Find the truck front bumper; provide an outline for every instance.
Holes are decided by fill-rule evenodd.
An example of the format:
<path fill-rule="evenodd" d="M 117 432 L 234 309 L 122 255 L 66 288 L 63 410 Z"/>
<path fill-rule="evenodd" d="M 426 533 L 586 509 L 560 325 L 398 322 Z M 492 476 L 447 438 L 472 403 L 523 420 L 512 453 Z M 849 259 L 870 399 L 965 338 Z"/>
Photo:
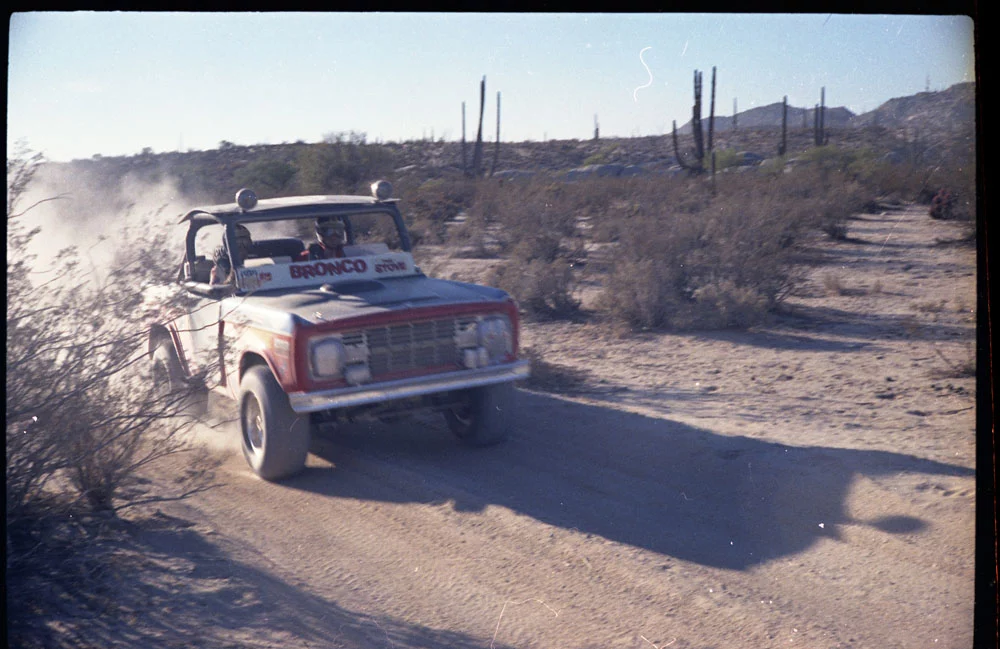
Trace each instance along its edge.
<path fill-rule="evenodd" d="M 436 374 L 392 381 L 312 392 L 297 392 L 288 394 L 291 406 L 298 415 L 332 409 L 421 396 L 521 380 L 528 378 L 530 374 L 530 363 L 526 359 L 503 365 Z"/>

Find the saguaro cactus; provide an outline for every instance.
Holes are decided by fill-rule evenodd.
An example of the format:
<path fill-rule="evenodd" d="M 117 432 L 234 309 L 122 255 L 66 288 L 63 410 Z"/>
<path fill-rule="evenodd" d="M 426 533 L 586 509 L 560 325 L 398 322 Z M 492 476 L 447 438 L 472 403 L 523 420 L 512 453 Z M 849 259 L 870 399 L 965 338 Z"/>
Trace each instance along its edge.
<path fill-rule="evenodd" d="M 492 177 L 496 170 L 498 162 L 500 142 L 500 120 L 501 98 L 501 94 L 498 90 L 497 95 L 497 114 L 496 137 L 493 162 L 491 167 L 490 176 Z"/>
<path fill-rule="evenodd" d="M 673 121 L 673 131 L 672 136 L 675 156 L 680 166 L 694 174 L 705 172 L 704 160 L 706 153 L 701 115 L 702 87 L 702 72 L 694 70 L 694 102 L 692 110 L 692 134 L 694 141 L 694 152 L 692 161 L 686 162 L 680 154 L 677 135 L 676 120 Z M 714 123 L 715 68 L 713 66 L 713 75 L 708 149 L 711 153 Z"/>
<path fill-rule="evenodd" d="M 483 76 L 480 87 L 480 106 L 479 125 L 477 133 L 477 139 L 474 147 L 472 164 L 471 175 L 479 178 L 482 174 L 482 163 L 483 143 L 482 138 L 485 97 L 486 77 Z"/>
<path fill-rule="evenodd" d="M 462 164 L 462 168 L 463 174 L 468 175 L 466 145 L 466 113 L 465 109 L 466 105 L 465 102 L 462 102 L 462 123 L 461 142 Z"/>
<path fill-rule="evenodd" d="M 596 113 L 594 116 L 594 134 L 593 138 L 595 141 L 599 139 L 599 127 L 598 116 Z"/>
<path fill-rule="evenodd" d="M 816 146 L 822 146 L 828 143 L 828 137 L 825 131 L 825 86 L 821 90 L 821 103 L 817 106 L 814 118 L 814 142 Z"/>
<path fill-rule="evenodd" d="M 716 67 L 713 65 L 712 76 L 712 81 L 710 105 L 710 114 L 708 136 L 708 151 L 711 155 L 713 149 L 714 120 L 716 85 Z"/>
<path fill-rule="evenodd" d="M 703 168 L 704 150 L 704 138 L 701 118 L 702 82 L 702 72 L 695 70 L 694 75 L 694 104 L 692 110 L 692 133 L 694 138 L 695 154 L 698 166 Z"/>
<path fill-rule="evenodd" d="M 735 132 L 737 128 L 737 117 L 738 113 L 737 108 L 737 100 L 738 99 L 734 98 L 733 103 L 732 129 Z"/>

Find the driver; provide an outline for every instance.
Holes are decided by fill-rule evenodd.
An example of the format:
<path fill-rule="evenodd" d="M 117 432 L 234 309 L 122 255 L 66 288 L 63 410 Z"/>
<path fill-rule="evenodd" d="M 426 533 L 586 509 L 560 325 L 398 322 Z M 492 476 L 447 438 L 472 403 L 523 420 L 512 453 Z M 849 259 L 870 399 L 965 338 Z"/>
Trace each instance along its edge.
<path fill-rule="evenodd" d="M 215 249 L 213 256 L 214 265 L 210 275 L 210 284 L 216 284 L 232 282 L 232 270 L 225 237 L 223 237 L 223 243 Z M 240 224 L 235 224 L 239 258 L 243 260 L 248 258 L 253 247 L 253 243 L 250 231 L 244 226 Z"/>
<path fill-rule="evenodd" d="M 319 217 L 315 223 L 317 242 L 311 243 L 307 249 L 298 255 L 296 261 L 303 261 L 346 257 L 343 247 L 346 241 L 346 227 L 343 221 L 332 217 Z"/>

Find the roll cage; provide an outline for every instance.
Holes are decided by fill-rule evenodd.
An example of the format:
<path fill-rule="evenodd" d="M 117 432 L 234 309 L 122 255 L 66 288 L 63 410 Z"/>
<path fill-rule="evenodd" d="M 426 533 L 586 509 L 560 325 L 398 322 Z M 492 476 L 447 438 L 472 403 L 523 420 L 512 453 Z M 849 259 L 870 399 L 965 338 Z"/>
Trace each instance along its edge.
<path fill-rule="evenodd" d="M 350 217 L 372 214 L 388 214 L 394 222 L 402 251 L 412 252 L 411 243 L 405 223 L 396 205 L 397 199 L 379 200 L 355 196 L 316 196 L 261 200 L 253 210 L 244 210 L 234 204 L 197 208 L 185 213 L 180 222 L 189 224 L 185 240 L 185 256 L 178 274 L 178 282 L 193 292 L 210 297 L 218 298 L 236 292 L 235 287 L 228 285 L 212 285 L 205 282 L 193 281 L 186 271 L 200 262 L 195 249 L 196 236 L 202 227 L 223 224 L 227 250 L 232 268 L 240 268 L 245 260 L 240 257 L 235 225 L 296 220 L 314 220 L 321 217 L 340 218 L 345 224 L 347 245 L 355 244 L 355 231 Z M 268 245 L 282 250 L 281 255 L 292 245 L 292 238 L 257 241 L 254 246 L 264 252 Z M 280 253 L 266 249 L 267 254 L 254 254 L 254 256 L 268 256 Z"/>

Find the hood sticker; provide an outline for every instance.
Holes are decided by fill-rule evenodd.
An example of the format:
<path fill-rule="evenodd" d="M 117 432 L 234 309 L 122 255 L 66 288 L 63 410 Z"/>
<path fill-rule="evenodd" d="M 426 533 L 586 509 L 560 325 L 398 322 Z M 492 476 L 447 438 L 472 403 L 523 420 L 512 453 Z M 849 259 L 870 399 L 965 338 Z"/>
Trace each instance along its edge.
<path fill-rule="evenodd" d="M 409 252 L 389 252 L 370 256 L 276 264 L 268 264 L 239 269 L 237 277 L 240 288 L 251 291 L 311 286 L 341 279 L 375 279 L 417 275 L 412 256 Z"/>

